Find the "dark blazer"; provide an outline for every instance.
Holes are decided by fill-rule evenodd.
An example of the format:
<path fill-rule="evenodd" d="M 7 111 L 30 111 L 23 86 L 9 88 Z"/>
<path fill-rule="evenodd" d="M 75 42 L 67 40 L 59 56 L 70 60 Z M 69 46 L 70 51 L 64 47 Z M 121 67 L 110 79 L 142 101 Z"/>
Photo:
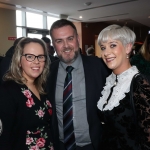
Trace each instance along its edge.
<path fill-rule="evenodd" d="M 106 79 L 106 78 L 110 73 L 110 72 L 104 64 L 102 60 L 103 59 L 101 59 L 97 57 L 87 56 L 82 55 L 81 54 L 83 63 L 85 77 L 86 101 L 87 115 L 87 119 L 89 126 L 89 130 L 90 136 L 93 146 L 95 149 L 96 150 L 100 150 L 100 144 L 101 140 L 102 132 L 101 124 L 97 113 L 97 102 L 99 99 L 101 95 L 101 92 L 105 83 Z M 51 70 L 50 75 L 48 81 L 48 90 L 51 102 L 52 102 L 53 108 L 52 124 L 54 137 L 54 148 L 60 150 L 59 147 L 59 135 L 57 117 L 56 113 L 55 100 L 55 94 L 57 77 L 59 62 L 59 60 L 58 60 L 51 64 Z"/>
<path fill-rule="evenodd" d="M 3 83 L 3 87 L 0 87 L 0 118 L 2 122 L 2 132 L 0 136 L 0 150 L 25 150 L 26 146 L 25 144 L 26 142 L 26 125 L 27 121 L 26 114 L 26 107 L 24 101 L 25 103 L 26 99 L 25 97 L 21 92 L 21 85 L 18 84 L 13 81 L 7 81 Z"/>

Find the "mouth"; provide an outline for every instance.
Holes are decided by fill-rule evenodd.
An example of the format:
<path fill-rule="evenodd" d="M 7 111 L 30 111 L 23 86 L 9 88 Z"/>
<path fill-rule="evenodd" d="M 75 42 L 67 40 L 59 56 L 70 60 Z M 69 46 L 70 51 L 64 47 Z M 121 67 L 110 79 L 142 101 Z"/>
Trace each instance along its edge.
<path fill-rule="evenodd" d="M 105 58 L 106 62 L 112 62 L 115 58 L 116 57 L 113 57 L 109 58 Z"/>
<path fill-rule="evenodd" d="M 39 67 L 33 67 L 30 69 L 35 70 L 39 70 L 41 68 Z"/>
<path fill-rule="evenodd" d="M 71 49 L 66 49 L 62 51 L 65 53 L 69 53 L 73 50 Z"/>

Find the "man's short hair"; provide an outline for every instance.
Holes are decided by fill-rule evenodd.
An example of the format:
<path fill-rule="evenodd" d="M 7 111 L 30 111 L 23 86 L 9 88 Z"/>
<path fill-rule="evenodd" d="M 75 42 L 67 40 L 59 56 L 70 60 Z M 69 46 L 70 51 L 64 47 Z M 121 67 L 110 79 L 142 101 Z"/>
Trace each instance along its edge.
<path fill-rule="evenodd" d="M 71 26 L 75 31 L 77 35 L 77 30 L 75 26 L 71 21 L 65 19 L 61 19 L 56 21 L 55 21 L 52 25 L 50 29 L 50 35 L 52 38 L 52 32 L 55 28 L 56 29 L 66 26 Z"/>

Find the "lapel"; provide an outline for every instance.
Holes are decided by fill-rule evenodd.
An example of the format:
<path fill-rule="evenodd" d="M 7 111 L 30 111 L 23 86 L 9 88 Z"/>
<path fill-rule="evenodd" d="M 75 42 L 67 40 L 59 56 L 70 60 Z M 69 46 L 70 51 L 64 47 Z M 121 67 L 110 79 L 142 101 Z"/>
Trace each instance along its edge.
<path fill-rule="evenodd" d="M 88 56 L 81 55 L 83 63 L 84 72 L 85 78 L 85 88 L 86 94 L 85 92 L 86 96 L 86 102 L 87 116 L 90 116 L 88 115 L 90 112 L 90 102 L 92 101 L 91 97 L 92 99 L 92 92 L 90 91 L 95 90 L 91 88 L 94 86 L 92 86 L 93 84 L 92 79 L 91 81 L 93 75 L 91 70 L 92 70 L 93 65 L 91 65 L 90 60 L 89 62 Z"/>
<path fill-rule="evenodd" d="M 93 91 L 92 91 L 94 87 L 93 88 L 94 81 L 92 77 L 93 77 L 93 72 L 91 71 L 94 66 L 93 67 L 93 63 L 92 65 L 89 57 L 88 59 L 88 56 L 81 55 L 83 64 L 85 79 L 85 88 L 86 94 L 85 92 L 86 96 L 86 105 L 88 120 L 89 118 L 89 117 L 91 113 L 90 107 L 91 109 L 92 95 Z M 54 61 L 56 62 L 52 63 L 51 67 L 50 76 L 49 85 L 51 88 L 49 89 L 49 93 L 50 95 L 53 108 L 54 109 L 53 112 L 56 112 L 55 103 L 55 97 L 56 85 L 58 69 L 59 65 L 59 61 Z M 54 117 L 56 115 L 55 113 Z"/>
<path fill-rule="evenodd" d="M 56 85 L 58 70 L 59 65 L 59 61 L 60 60 L 56 61 L 55 62 L 51 64 L 50 71 L 50 75 L 48 79 L 48 85 L 47 83 L 49 97 L 52 99 L 50 99 L 54 108 L 55 106 L 55 97 Z"/>
<path fill-rule="evenodd" d="M 52 118 L 53 125 L 55 128 L 56 124 L 55 124 L 57 121 L 56 111 L 55 98 L 56 85 L 58 70 L 59 65 L 59 61 L 60 60 L 56 61 L 55 62 L 51 64 L 50 73 L 50 75 L 48 81 L 48 86 L 47 84 L 48 90 L 48 94 L 50 98 L 50 100 L 52 104 L 53 113 Z"/>

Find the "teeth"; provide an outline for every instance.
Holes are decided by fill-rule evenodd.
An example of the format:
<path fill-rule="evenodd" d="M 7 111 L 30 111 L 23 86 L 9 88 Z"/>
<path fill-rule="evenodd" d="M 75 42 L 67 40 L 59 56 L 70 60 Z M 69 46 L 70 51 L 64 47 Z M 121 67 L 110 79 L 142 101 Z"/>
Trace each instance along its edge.
<path fill-rule="evenodd" d="M 108 58 L 105 60 L 110 61 L 114 60 L 114 58 Z"/>
<path fill-rule="evenodd" d="M 64 50 L 64 52 L 68 52 L 67 53 L 71 51 L 72 50 Z"/>
<path fill-rule="evenodd" d="M 34 70 L 38 70 L 40 68 L 31 68 Z"/>

